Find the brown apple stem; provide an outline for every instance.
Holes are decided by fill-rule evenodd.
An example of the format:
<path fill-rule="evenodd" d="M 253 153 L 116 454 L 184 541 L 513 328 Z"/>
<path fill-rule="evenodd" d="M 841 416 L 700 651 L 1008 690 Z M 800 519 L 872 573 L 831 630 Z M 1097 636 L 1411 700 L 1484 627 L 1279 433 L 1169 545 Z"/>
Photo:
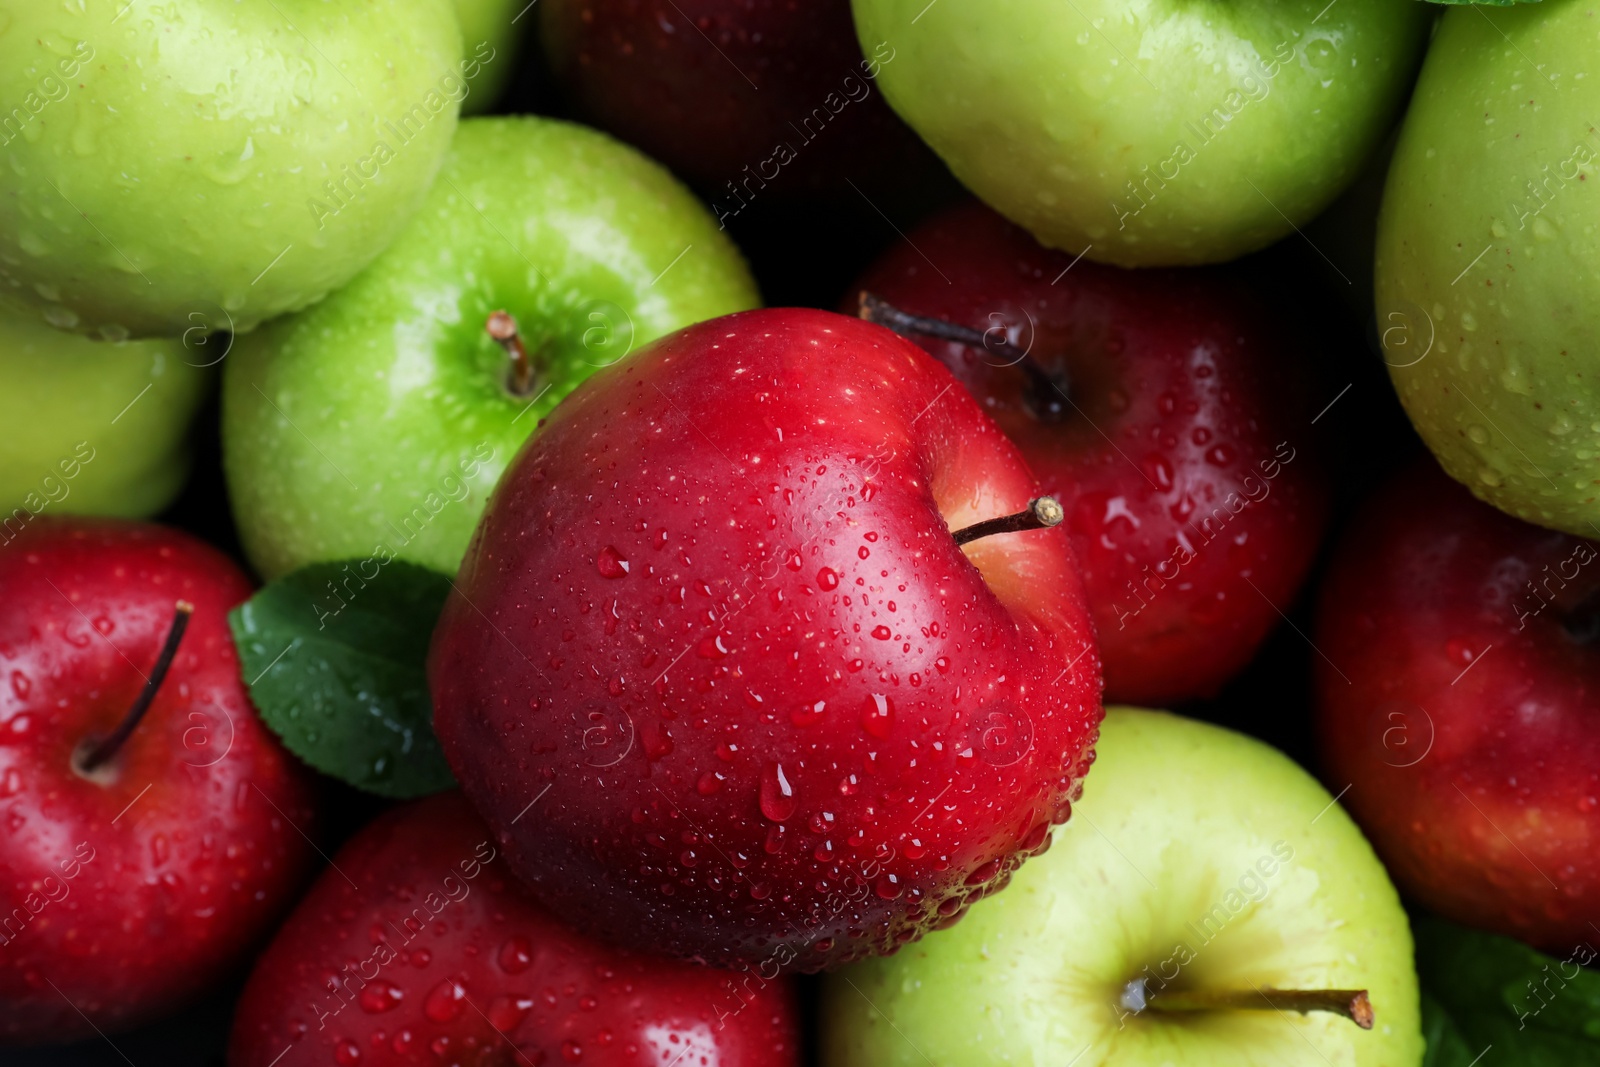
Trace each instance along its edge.
<path fill-rule="evenodd" d="M 79 768 L 85 772 L 91 772 L 114 756 L 141 722 L 169 671 L 194 609 L 191 603 L 179 599 L 175 605 L 174 615 L 161 650 L 144 686 L 116 729 L 79 760 Z"/>
<path fill-rule="evenodd" d="M 503 309 L 492 312 L 488 318 L 485 327 L 490 337 L 506 351 L 510 361 L 508 388 L 515 396 L 526 396 L 534 390 L 535 369 L 519 333 L 516 319 Z"/>
<path fill-rule="evenodd" d="M 1256 1010 L 1305 1013 L 1326 1012 L 1341 1015 L 1365 1030 L 1373 1029 L 1374 1012 L 1366 990 L 1331 989 L 1325 990 L 1289 990 L 1268 988 L 1237 990 L 1172 990 L 1149 994 L 1143 1009 L 1156 1012 L 1200 1012 Z"/>
<path fill-rule="evenodd" d="M 1064 509 L 1053 497 L 1045 496 L 1030 501 L 1026 509 L 1015 514 L 984 520 L 951 533 L 957 545 L 964 545 L 977 539 L 997 534 L 1049 528 L 1058 525 L 1064 518 Z"/>
<path fill-rule="evenodd" d="M 863 290 L 858 297 L 859 317 L 887 328 L 901 335 L 918 334 L 952 342 L 984 351 L 1009 361 L 1007 365 L 1019 367 L 1029 378 L 1029 401 L 1034 414 L 1042 421 L 1051 423 L 1060 422 L 1066 417 L 1066 380 L 1063 373 L 1048 371 L 1026 350 L 1001 337 L 994 336 L 995 331 L 982 331 L 940 319 L 911 314 L 895 307 L 872 293 Z"/>

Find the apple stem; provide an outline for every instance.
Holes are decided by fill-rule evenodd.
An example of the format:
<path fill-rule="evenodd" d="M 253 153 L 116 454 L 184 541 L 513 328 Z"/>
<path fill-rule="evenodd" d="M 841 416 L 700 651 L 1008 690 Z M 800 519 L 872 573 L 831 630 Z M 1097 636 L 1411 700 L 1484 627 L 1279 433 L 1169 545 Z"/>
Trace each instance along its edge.
<path fill-rule="evenodd" d="M 1366 1031 L 1374 1026 L 1374 1011 L 1366 990 L 1333 989 L 1319 990 L 1256 988 L 1245 990 L 1178 990 L 1149 993 L 1144 978 L 1133 980 L 1123 992 L 1122 1004 L 1134 1011 L 1192 1012 L 1271 1010 L 1302 1013 L 1325 1012 L 1341 1015 Z"/>
<path fill-rule="evenodd" d="M 80 770 L 86 773 L 93 771 L 116 754 L 142 720 L 169 671 L 194 609 L 193 603 L 179 599 L 175 605 L 174 615 L 158 658 L 142 689 L 114 732 L 96 745 L 78 761 Z"/>
<path fill-rule="evenodd" d="M 952 535 L 957 545 L 964 545 L 974 540 L 996 534 L 1049 528 L 1058 525 L 1064 518 L 1064 509 L 1053 497 L 1043 496 L 1030 501 L 1026 509 L 1015 514 L 985 520 L 954 531 Z"/>
<path fill-rule="evenodd" d="M 508 388 L 515 396 L 526 396 L 533 391 L 535 375 L 534 367 L 519 333 L 516 319 L 502 308 L 491 313 L 487 319 L 485 327 L 490 337 L 506 351 L 510 361 L 510 374 Z"/>
<path fill-rule="evenodd" d="M 940 319 L 910 314 L 869 292 L 863 290 L 858 297 L 859 317 L 887 328 L 901 335 L 920 334 L 982 350 L 1009 361 L 1007 365 L 1020 367 L 1029 379 L 1029 407 L 1036 418 L 1045 423 L 1059 423 L 1066 418 L 1066 381 L 1064 373 L 1048 371 L 1026 350 L 995 334 L 995 330 L 982 331 Z"/>

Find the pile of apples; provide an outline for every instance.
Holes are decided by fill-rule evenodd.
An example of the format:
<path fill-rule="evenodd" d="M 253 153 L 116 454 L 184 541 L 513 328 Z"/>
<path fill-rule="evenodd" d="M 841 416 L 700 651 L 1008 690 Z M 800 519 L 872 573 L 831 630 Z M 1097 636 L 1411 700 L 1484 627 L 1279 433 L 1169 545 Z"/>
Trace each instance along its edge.
<path fill-rule="evenodd" d="M 233 1067 L 713 1067 L 1222 1064 L 1393 1067 L 1600 1063 L 1600 402 L 1599 13 L 1583 0 L 1438 5 L 1407 0 L 287 0 L 0 0 L 0 1064 L 221 1063 Z"/>

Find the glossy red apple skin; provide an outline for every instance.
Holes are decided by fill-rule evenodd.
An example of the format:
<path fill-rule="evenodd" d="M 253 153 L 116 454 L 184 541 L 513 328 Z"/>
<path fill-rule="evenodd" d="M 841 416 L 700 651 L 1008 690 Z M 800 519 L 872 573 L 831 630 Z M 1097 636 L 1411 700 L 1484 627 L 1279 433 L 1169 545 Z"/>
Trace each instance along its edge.
<path fill-rule="evenodd" d="M 755 198 L 831 193 L 855 196 L 846 179 L 868 188 L 896 178 L 902 186 L 939 169 L 930 152 L 887 106 L 874 79 L 882 63 L 895 61 L 892 43 L 874 44 L 865 55 L 857 42 L 848 0 L 541 0 L 541 37 L 555 80 L 583 118 L 638 147 L 708 193 L 721 214 Z M 774 156 L 779 144 L 793 150 L 793 159 Z"/>
<path fill-rule="evenodd" d="M 429 666 L 437 733 L 464 789 L 505 844 L 509 863 L 555 913 L 582 929 L 654 952 L 721 963 L 809 970 L 893 949 L 959 914 L 1047 840 L 1078 794 L 1101 713 L 1099 667 L 1074 561 L 1059 529 L 1004 534 L 957 547 L 947 530 L 1022 509 L 1038 489 L 1015 450 L 937 362 L 888 330 L 829 312 L 778 308 L 715 319 L 667 337 L 599 376 L 564 402 L 498 485 L 435 635 Z"/>
<path fill-rule="evenodd" d="M 674 1062 L 730 1067 L 788 1067 L 799 1063 L 799 1025 L 791 980 L 741 975 L 603 946 L 561 925 L 531 899 L 498 857 L 488 830 L 460 794 L 452 791 L 390 810 L 364 829 L 342 849 L 263 954 L 241 998 L 230 1044 L 229 1067 L 394 1067 L 456 1063 L 500 1067 L 578 1063 L 596 1067 L 661 1067 Z"/>
<path fill-rule="evenodd" d="M 1315 639 L 1328 660 L 1316 662 L 1320 736 L 1327 782 L 1357 819 L 1404 892 L 1455 921 L 1505 934 L 1564 955 L 1600 921 L 1600 643 L 1574 639 L 1563 622 L 1583 598 L 1600 590 L 1600 545 L 1520 522 L 1476 500 L 1427 458 L 1402 471 L 1368 501 L 1346 534 L 1325 581 Z"/>
<path fill-rule="evenodd" d="M 1031 236 L 974 200 L 932 218 L 884 255 L 848 292 L 844 305 L 852 312 L 863 289 L 906 311 L 986 331 L 998 327 L 1053 372 L 1064 367 L 1069 401 L 1066 420 L 1048 425 L 1029 412 L 1027 376 L 989 353 L 919 335 L 916 341 L 947 365 L 1021 450 L 1045 491 L 1060 498 L 1096 624 L 1108 701 L 1159 706 L 1210 695 L 1246 665 L 1295 596 L 1316 553 L 1329 510 L 1330 488 L 1314 442 L 1313 411 L 1306 402 L 1307 354 L 1245 287 L 1218 269 L 1124 271 L 1044 249 Z"/>
<path fill-rule="evenodd" d="M 262 726 L 246 693 L 225 615 L 252 592 L 247 577 L 228 558 L 186 534 L 152 525 L 111 520 L 38 518 L 0 550 L 0 909 L 0 1040 L 0 1044 L 63 1041 L 118 1030 L 173 1009 L 236 966 L 290 902 L 315 856 L 300 832 L 315 833 L 312 778 Z M 71 755 L 87 734 L 108 735 L 124 716 L 156 660 L 181 598 L 196 608 L 171 668 L 144 719 L 112 762 L 109 784 L 92 783 L 72 770 Z M 3 920 L 43 904 L 13 936 Z"/>

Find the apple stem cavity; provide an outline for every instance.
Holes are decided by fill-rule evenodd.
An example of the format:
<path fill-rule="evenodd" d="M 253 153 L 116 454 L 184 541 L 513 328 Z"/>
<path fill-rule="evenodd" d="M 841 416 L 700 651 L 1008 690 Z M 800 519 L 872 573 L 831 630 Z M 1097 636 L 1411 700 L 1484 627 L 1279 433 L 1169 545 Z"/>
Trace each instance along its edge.
<path fill-rule="evenodd" d="M 75 759 L 76 768 L 80 774 L 89 777 L 117 753 L 142 720 L 169 671 L 194 609 L 193 603 L 179 599 L 175 605 L 174 615 L 157 659 L 142 689 L 116 729 Z"/>
<path fill-rule="evenodd" d="M 1563 613 L 1560 619 L 1563 630 L 1574 643 L 1584 645 L 1595 643 L 1600 637 L 1600 588 L 1589 594 L 1574 607 Z"/>
<path fill-rule="evenodd" d="M 862 291 L 859 295 L 859 317 L 903 335 L 918 334 L 956 343 L 987 352 L 1008 361 L 1005 365 L 1019 367 L 1029 378 L 1028 411 L 1042 423 L 1053 424 L 1063 422 L 1067 414 L 1067 381 L 1064 373 L 1048 371 L 1027 350 L 1012 343 L 993 329 L 982 331 L 935 318 L 916 315 L 903 311 L 870 292 Z"/>
<path fill-rule="evenodd" d="M 981 521 L 953 532 L 952 536 L 958 546 L 985 537 L 998 534 L 1050 528 L 1059 524 L 1064 518 L 1064 509 L 1054 497 L 1044 496 L 1030 501 L 1027 508 L 1017 513 Z"/>
<path fill-rule="evenodd" d="M 1325 990 L 1290 990 L 1267 987 L 1242 990 L 1180 990 L 1149 992 L 1146 978 L 1136 978 L 1127 984 L 1120 997 L 1122 1007 L 1136 1014 L 1146 1011 L 1177 1013 L 1229 1011 L 1326 1012 L 1344 1016 L 1366 1031 L 1374 1026 L 1374 1011 L 1366 990 L 1329 989 Z"/>
<path fill-rule="evenodd" d="M 502 308 L 491 313 L 486 321 L 485 328 L 491 338 L 505 350 L 510 360 L 510 372 L 507 387 L 514 396 L 528 396 L 533 390 L 536 378 L 535 369 L 520 335 L 515 318 Z"/>

